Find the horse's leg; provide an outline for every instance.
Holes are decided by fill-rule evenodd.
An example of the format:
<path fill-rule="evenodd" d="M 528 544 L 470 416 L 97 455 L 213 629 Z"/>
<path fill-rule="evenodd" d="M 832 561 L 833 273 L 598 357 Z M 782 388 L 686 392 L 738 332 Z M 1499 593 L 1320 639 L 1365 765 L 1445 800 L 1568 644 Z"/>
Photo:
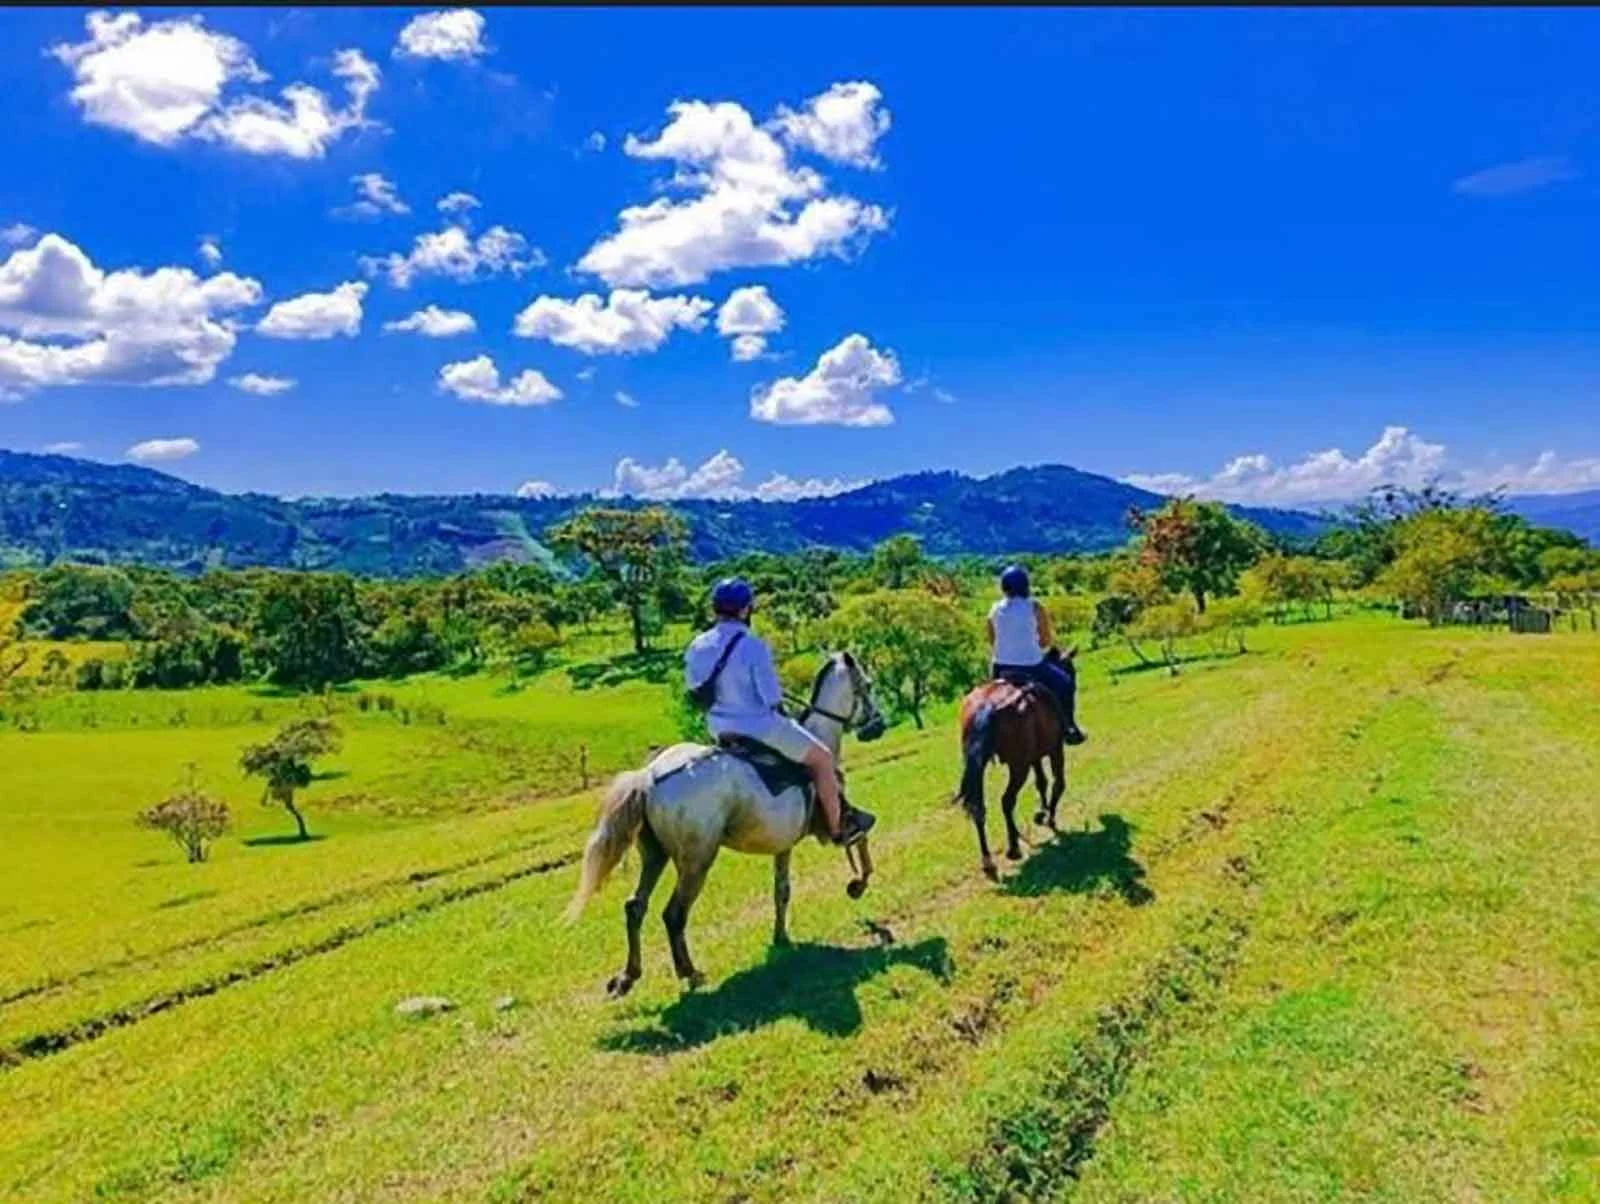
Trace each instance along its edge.
<path fill-rule="evenodd" d="M 619 998 L 626 994 L 642 974 L 640 936 L 642 923 L 647 911 L 649 899 L 668 861 L 668 855 L 647 822 L 641 829 L 637 841 L 641 862 L 639 878 L 633 893 L 624 903 L 628 953 L 625 968 L 608 982 L 607 991 L 612 998 Z"/>
<path fill-rule="evenodd" d="M 787 911 L 791 894 L 790 871 L 790 852 L 786 851 L 774 856 L 774 895 L 775 915 L 772 942 L 773 946 L 786 947 L 791 943 L 787 927 Z"/>
<path fill-rule="evenodd" d="M 1016 824 L 1015 811 L 1018 794 L 1028 775 L 1029 769 L 1027 763 L 1008 765 L 1009 779 L 1002 797 L 1002 808 L 1007 838 L 1006 855 L 1009 860 L 1015 861 L 1021 859 L 1020 834 Z"/>
<path fill-rule="evenodd" d="M 702 889 L 708 872 L 717 852 L 714 846 L 708 854 L 691 862 L 686 859 L 677 860 L 678 880 L 672 896 L 663 912 L 663 920 L 666 927 L 676 973 L 691 990 L 703 984 L 704 978 L 693 964 L 686 941 L 686 929 L 689 912 Z"/>
<path fill-rule="evenodd" d="M 1048 826 L 1054 831 L 1057 827 L 1057 814 L 1059 803 L 1064 793 L 1066 775 L 1064 747 L 1059 744 L 1052 750 L 1050 757 L 1052 780 L 1051 793 L 1047 809 L 1048 813 Z"/>
<path fill-rule="evenodd" d="M 1033 764 L 1033 772 L 1035 784 L 1040 802 L 1040 807 L 1034 817 L 1034 823 L 1042 825 L 1053 822 L 1049 812 L 1043 758 Z"/>

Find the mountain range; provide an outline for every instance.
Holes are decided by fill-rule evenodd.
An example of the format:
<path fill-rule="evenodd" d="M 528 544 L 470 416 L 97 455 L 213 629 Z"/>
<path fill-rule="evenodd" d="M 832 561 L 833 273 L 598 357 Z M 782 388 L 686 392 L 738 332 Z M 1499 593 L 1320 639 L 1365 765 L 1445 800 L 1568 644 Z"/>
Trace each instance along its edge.
<path fill-rule="evenodd" d="M 502 558 L 550 562 L 551 553 L 541 540 L 546 528 L 585 506 L 645 504 L 587 494 L 561 497 L 379 495 L 365 498 L 282 499 L 264 494 L 225 494 L 149 468 L 0 450 L 0 566 L 40 565 L 62 560 L 153 565 L 185 572 L 254 566 L 339 570 L 389 577 L 450 573 Z M 1127 540 L 1126 511 L 1160 505 L 1163 496 L 1105 477 L 1062 466 L 1022 467 L 979 479 L 948 471 L 924 472 L 878 481 L 843 494 L 787 501 L 684 499 L 669 503 L 689 523 L 691 556 L 702 562 L 753 550 L 788 552 L 817 545 L 862 552 L 895 533 L 916 534 L 930 554 L 1104 551 Z M 1544 507 L 1539 522 L 1571 526 L 1589 538 L 1600 533 L 1600 493 L 1510 500 Z M 1283 536 L 1312 537 L 1327 521 L 1303 511 L 1234 507 L 1235 512 Z"/>

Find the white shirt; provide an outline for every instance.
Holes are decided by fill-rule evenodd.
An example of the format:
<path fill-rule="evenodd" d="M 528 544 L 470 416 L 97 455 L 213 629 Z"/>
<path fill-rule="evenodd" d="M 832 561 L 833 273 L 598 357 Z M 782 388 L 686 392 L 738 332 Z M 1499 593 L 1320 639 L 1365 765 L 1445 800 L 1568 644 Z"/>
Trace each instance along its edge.
<path fill-rule="evenodd" d="M 694 639 L 685 653 L 685 677 L 690 689 L 702 683 L 710 676 L 727 642 L 737 632 L 744 632 L 744 637 L 730 655 L 717 682 L 716 700 L 708 715 L 708 724 L 713 734 L 738 733 L 754 735 L 782 702 L 782 690 L 769 649 L 746 625 L 735 620 L 724 619 Z"/>
<path fill-rule="evenodd" d="M 990 609 L 989 616 L 995 631 L 994 661 L 1000 665 L 1033 666 L 1043 660 L 1044 652 L 1040 643 L 1035 603 L 1030 597 L 1006 597 L 996 602 Z"/>

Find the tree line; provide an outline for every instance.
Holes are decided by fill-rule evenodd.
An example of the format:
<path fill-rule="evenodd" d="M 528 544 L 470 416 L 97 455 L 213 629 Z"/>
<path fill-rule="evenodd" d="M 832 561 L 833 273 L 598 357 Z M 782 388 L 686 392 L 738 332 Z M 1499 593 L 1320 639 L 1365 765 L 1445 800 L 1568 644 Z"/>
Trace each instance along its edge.
<path fill-rule="evenodd" d="M 686 525 L 669 508 L 588 509 L 548 529 L 544 540 L 561 558 L 552 566 L 500 562 L 452 576 L 395 582 L 336 573 L 271 570 L 214 571 L 188 578 L 161 570 L 62 564 L 0 580 L 0 596 L 16 599 L 10 630 L 0 630 L 0 681 L 21 667 L 16 650 L 26 639 L 113 641 L 127 645 L 127 657 L 89 656 L 71 663 L 59 653 L 32 667 L 37 678 L 84 689 L 183 686 L 257 679 L 309 691 L 359 677 L 393 677 L 449 667 L 470 671 L 491 664 L 537 673 L 574 632 L 598 622 L 623 622 L 635 655 L 646 656 L 669 625 L 704 622 L 709 584 L 734 572 L 750 578 L 760 599 L 760 617 L 796 690 L 806 688 L 817 650 L 829 641 L 861 652 L 896 709 L 920 722 L 923 705 L 961 689 L 984 669 L 977 601 L 993 593 L 994 572 L 1011 559 L 1026 565 L 1059 630 L 1124 643 L 1141 662 L 1173 661 L 1177 641 L 1203 634 L 1241 650 L 1249 626 L 1331 614 L 1336 596 L 1382 599 L 1438 623 L 1463 599 L 1532 592 L 1592 608 L 1600 587 L 1600 555 L 1569 533 L 1537 527 L 1486 499 L 1431 488 L 1378 490 L 1312 541 L 1290 544 L 1214 503 L 1179 497 L 1149 512 L 1130 511 L 1127 545 L 1104 555 L 929 557 L 912 535 L 893 535 L 866 555 L 816 548 L 789 555 L 753 553 L 708 565 L 689 562 Z"/>

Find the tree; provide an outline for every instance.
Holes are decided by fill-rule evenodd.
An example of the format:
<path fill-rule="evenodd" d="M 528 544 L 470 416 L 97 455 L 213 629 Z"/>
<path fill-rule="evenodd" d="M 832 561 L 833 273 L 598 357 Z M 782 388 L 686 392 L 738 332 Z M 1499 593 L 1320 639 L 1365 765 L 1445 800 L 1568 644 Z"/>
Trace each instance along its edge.
<path fill-rule="evenodd" d="M 1144 608 L 1128 630 L 1130 647 L 1135 636 L 1157 641 L 1164 661 L 1172 675 L 1177 676 L 1176 642 L 1198 631 L 1199 611 L 1189 598 L 1176 598 L 1170 601 Z"/>
<path fill-rule="evenodd" d="M 1235 643 L 1238 653 L 1246 653 L 1246 631 L 1261 622 L 1260 607 L 1247 596 L 1236 596 L 1216 600 L 1208 610 L 1202 628 L 1210 633 L 1223 651 L 1229 643 Z"/>
<path fill-rule="evenodd" d="M 274 680 L 287 685 L 316 690 L 329 683 L 347 680 L 354 675 L 359 663 L 360 616 L 353 579 L 346 575 L 317 573 L 273 573 L 261 591 L 253 629 L 260 656 Z"/>
<path fill-rule="evenodd" d="M 874 548 L 872 556 L 873 571 L 880 586 L 892 590 L 901 589 L 913 582 L 925 564 L 920 540 L 909 534 L 898 534 L 883 541 Z"/>
<path fill-rule="evenodd" d="M 849 598 L 829 622 L 829 629 L 842 646 L 849 647 L 868 665 L 897 709 L 909 713 L 919 730 L 923 725 L 923 708 L 928 701 L 956 696 L 982 677 L 982 650 L 974 621 L 956 605 L 921 590 L 888 590 Z"/>
<path fill-rule="evenodd" d="M 1449 607 L 1470 595 L 1477 581 L 1494 567 L 1493 515 L 1487 510 L 1478 508 L 1457 509 L 1433 508 L 1415 514 L 1397 524 L 1394 541 L 1399 552 L 1380 578 L 1379 585 L 1404 604 L 1422 613 L 1433 626 L 1443 621 Z"/>
<path fill-rule="evenodd" d="M 339 734 L 334 725 L 326 719 L 312 718 L 288 722 L 270 741 L 246 747 L 241 754 L 240 765 L 246 776 L 258 776 L 264 779 L 263 805 L 276 802 L 283 806 L 295 820 L 300 840 L 308 839 L 309 835 L 303 815 L 295 805 L 295 793 L 310 784 L 313 776 L 311 763 L 314 758 L 336 751 L 339 746 Z"/>
<path fill-rule="evenodd" d="M 1161 572 L 1168 589 L 1190 593 L 1199 612 L 1204 613 L 1208 595 L 1233 593 L 1240 573 L 1254 563 L 1268 543 L 1263 533 L 1252 524 L 1234 519 L 1221 503 L 1196 501 L 1192 498 L 1173 498 L 1155 511 L 1130 510 L 1130 522 L 1139 533 L 1138 559 Z"/>
<path fill-rule="evenodd" d="M 135 822 L 141 827 L 165 833 L 183 849 L 190 864 L 206 860 L 207 845 L 225 832 L 230 824 L 229 811 L 225 804 L 199 791 L 194 785 L 192 768 L 187 787 L 138 814 Z"/>
<path fill-rule="evenodd" d="M 611 586 L 615 598 L 628 612 L 635 653 L 647 652 L 647 608 L 657 600 L 658 590 L 671 582 L 687 544 L 687 529 L 681 518 L 664 508 L 652 507 L 640 510 L 589 508 L 548 529 L 546 538 L 558 551 L 581 554 Z"/>

